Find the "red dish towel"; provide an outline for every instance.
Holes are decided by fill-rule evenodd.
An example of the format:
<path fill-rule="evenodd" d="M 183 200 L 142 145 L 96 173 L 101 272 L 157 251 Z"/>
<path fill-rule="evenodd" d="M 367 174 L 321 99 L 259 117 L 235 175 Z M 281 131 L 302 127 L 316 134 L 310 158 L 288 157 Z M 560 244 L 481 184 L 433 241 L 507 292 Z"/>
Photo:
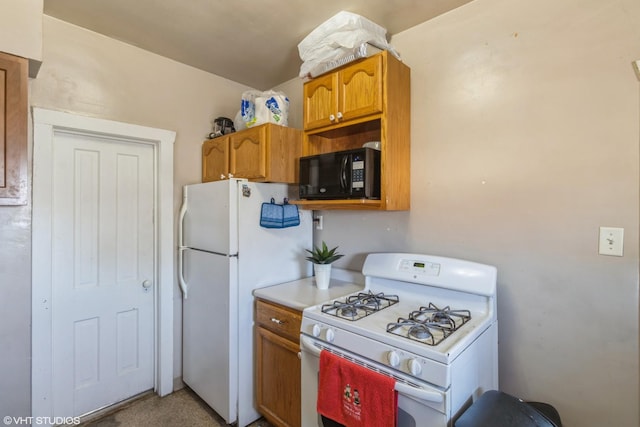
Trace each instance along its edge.
<path fill-rule="evenodd" d="M 347 427 L 395 427 L 397 419 L 397 393 L 395 389 L 395 379 L 373 371 L 344 359 L 323 349 L 320 356 L 317 408 L 318 413 Z"/>

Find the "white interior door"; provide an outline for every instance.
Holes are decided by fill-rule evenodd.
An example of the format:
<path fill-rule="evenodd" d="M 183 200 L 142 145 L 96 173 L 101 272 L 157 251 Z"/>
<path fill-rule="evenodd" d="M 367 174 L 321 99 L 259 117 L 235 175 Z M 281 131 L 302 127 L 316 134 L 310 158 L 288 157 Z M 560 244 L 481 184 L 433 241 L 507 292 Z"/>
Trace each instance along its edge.
<path fill-rule="evenodd" d="M 117 343 L 115 332 L 119 332 L 120 347 L 110 349 L 112 362 L 123 368 L 119 374 L 129 389 L 126 393 L 120 388 L 105 391 L 108 401 L 130 393 L 139 385 L 150 388 L 146 369 L 141 376 L 127 375 L 135 370 L 133 360 L 140 360 L 153 370 L 153 387 L 160 397 L 172 393 L 174 385 L 174 358 L 173 319 L 175 283 L 174 268 L 175 257 L 173 201 L 173 156 L 176 132 L 33 107 L 33 204 L 32 245 L 32 417 L 42 419 L 42 425 L 51 425 L 54 415 L 66 417 L 83 410 L 82 392 L 75 393 L 73 386 L 76 380 L 69 372 L 78 367 L 78 378 L 82 378 L 87 395 L 100 392 L 101 386 L 91 387 L 91 356 L 74 363 L 71 370 L 63 355 L 95 355 L 93 361 L 110 348 L 104 344 L 108 338 Z M 70 181 L 60 183 L 61 168 L 78 169 L 82 163 L 89 164 L 92 150 L 90 144 L 104 145 L 113 144 L 129 147 L 143 145 L 142 153 L 127 151 L 119 155 L 120 163 L 111 163 L 111 178 L 117 177 L 110 185 L 119 191 L 112 207 L 102 206 L 93 217 L 97 224 L 110 220 L 109 215 L 117 216 L 119 228 L 112 227 L 113 235 L 106 235 L 103 227 L 98 236 L 101 254 L 114 253 L 111 265 L 123 269 L 111 274 L 121 280 L 140 260 L 126 260 L 127 249 L 122 246 L 127 240 L 136 242 L 142 249 L 148 242 L 144 238 L 150 231 L 140 223 L 128 223 L 121 221 L 127 209 L 135 209 L 141 220 L 152 218 L 154 238 L 152 289 L 139 295 L 132 287 L 133 292 L 118 291 L 121 298 L 128 300 L 123 309 L 116 308 L 109 314 L 98 313 L 84 318 L 60 313 L 72 305 L 80 312 L 86 300 L 81 299 L 80 287 L 88 296 L 91 286 L 83 283 L 74 292 L 59 289 L 58 277 L 69 277 L 69 265 L 58 265 L 69 258 L 78 257 L 87 264 L 73 265 L 73 276 L 88 277 L 87 270 L 76 270 L 93 265 L 101 273 L 105 257 L 92 260 L 88 252 L 74 252 L 77 239 L 66 234 L 68 230 L 77 231 L 76 216 L 82 215 L 85 226 L 91 226 L 89 217 L 74 208 L 72 217 L 63 218 L 67 225 L 64 233 L 53 223 L 61 208 L 63 214 L 69 215 L 71 211 L 60 204 L 59 196 L 67 203 L 71 200 L 86 209 L 91 206 L 92 192 L 88 190 L 81 194 L 88 200 L 79 201 L 68 194 L 80 185 L 80 179 L 103 179 L 103 173 L 109 173 L 109 167 L 99 161 L 101 170 L 92 178 L 91 173 L 74 174 L 76 184 Z M 155 212 L 153 217 L 140 207 L 148 202 L 121 204 L 129 198 L 135 199 L 143 188 L 124 184 L 136 169 L 144 187 L 153 184 L 153 191 L 144 190 L 144 198 L 152 194 Z M 151 360 L 144 345 L 138 348 L 122 345 L 139 340 L 141 330 L 148 329 L 148 303 L 153 299 L 154 317 L 153 334 L 146 334 L 142 340 L 156 341 Z M 74 339 L 80 348 L 64 348 L 53 328 L 63 321 L 73 322 L 78 327 L 71 336 L 67 330 L 66 340 Z M 77 151 L 77 161 L 60 160 L 57 145 L 75 145 L 63 138 L 74 136 L 76 143 L 82 140 L 85 151 Z M 115 388 L 103 374 L 102 366 L 95 368 L 93 372 L 98 372 L 105 389 Z M 97 159 L 115 157 L 112 152 L 98 149 L 93 156 Z M 56 299 L 65 295 L 73 301 L 58 305 Z M 96 333 L 102 336 L 97 347 L 86 344 L 97 337 Z M 149 174 L 148 155 L 152 155 L 152 170 Z M 67 412 L 67 408 L 77 404 L 79 410 Z M 119 283 L 110 285 L 116 290 L 125 288 Z M 148 274 L 140 267 L 140 279 Z M 91 329 L 91 321 L 86 319 L 93 319 L 95 334 Z M 90 188 L 90 184 L 82 183 L 84 190 Z M 140 325 L 140 329 L 128 328 L 135 324 Z M 94 309 L 102 306 L 93 301 Z M 82 326 L 76 319 L 86 320 Z"/>
<path fill-rule="evenodd" d="M 154 150 L 152 145 L 121 141 L 105 140 L 101 137 L 58 132 L 53 145 L 52 223 L 52 331 L 53 403 L 54 416 L 78 416 L 125 399 L 154 387 Z"/>

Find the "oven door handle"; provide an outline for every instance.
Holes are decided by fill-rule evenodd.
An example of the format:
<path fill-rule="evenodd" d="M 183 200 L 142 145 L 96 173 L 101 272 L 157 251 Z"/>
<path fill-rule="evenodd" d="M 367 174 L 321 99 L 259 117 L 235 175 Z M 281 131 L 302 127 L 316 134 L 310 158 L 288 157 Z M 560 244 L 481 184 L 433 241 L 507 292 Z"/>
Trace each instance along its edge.
<path fill-rule="evenodd" d="M 444 396 L 442 393 L 434 391 L 416 388 L 407 384 L 396 381 L 395 390 L 399 393 L 408 397 L 429 402 L 440 403 L 444 402 Z"/>
<path fill-rule="evenodd" d="M 316 357 L 320 357 L 321 349 L 315 346 L 312 339 L 306 336 L 302 335 L 301 334 L 300 341 L 300 342 L 302 349 L 306 350 Z"/>
<path fill-rule="evenodd" d="M 414 399 L 437 403 L 442 403 L 444 400 L 444 394 L 439 392 L 420 388 L 417 388 L 399 381 L 396 381 L 395 386 L 395 390 L 399 393 Z M 321 349 L 315 346 L 313 340 L 305 335 L 301 335 L 300 342 L 302 349 L 310 352 L 313 356 L 320 357 Z"/>

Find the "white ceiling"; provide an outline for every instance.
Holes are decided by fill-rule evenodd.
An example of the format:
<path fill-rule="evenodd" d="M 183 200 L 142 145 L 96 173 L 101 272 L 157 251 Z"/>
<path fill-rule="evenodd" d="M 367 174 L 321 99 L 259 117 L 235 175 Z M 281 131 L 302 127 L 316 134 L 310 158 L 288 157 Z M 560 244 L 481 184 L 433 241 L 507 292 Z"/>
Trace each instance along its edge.
<path fill-rule="evenodd" d="M 298 76 L 301 63 L 296 45 L 316 27 L 340 11 L 344 10 L 359 14 L 387 29 L 388 37 L 472 1 L 468 0 L 266 0 L 241 1 L 220 0 L 43 0 L 45 14 L 192 66 L 258 89 L 265 90 Z"/>

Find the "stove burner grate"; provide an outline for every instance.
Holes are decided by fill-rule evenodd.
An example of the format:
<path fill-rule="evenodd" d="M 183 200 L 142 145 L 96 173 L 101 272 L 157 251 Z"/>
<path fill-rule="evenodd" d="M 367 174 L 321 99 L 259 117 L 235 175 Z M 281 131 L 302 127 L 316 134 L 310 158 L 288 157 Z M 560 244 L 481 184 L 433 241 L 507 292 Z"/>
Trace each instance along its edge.
<path fill-rule="evenodd" d="M 395 304 L 399 301 L 399 297 L 395 295 L 386 295 L 382 293 L 375 294 L 370 291 L 366 293 L 362 292 L 345 298 L 344 300 L 338 300 L 328 304 L 324 304 L 321 308 L 321 312 L 352 321 L 358 320 L 383 309 Z"/>
<path fill-rule="evenodd" d="M 418 310 L 411 312 L 408 319 L 402 318 L 398 318 L 397 322 L 387 324 L 387 332 L 427 344 L 433 346 L 437 345 L 471 319 L 471 315 L 469 310 L 451 310 L 449 306 L 441 309 L 430 302 L 428 307 L 420 307 Z"/>
<path fill-rule="evenodd" d="M 440 309 L 434 303 L 429 303 L 428 307 L 421 307 L 410 314 L 410 318 L 420 322 L 434 323 L 456 330 L 472 318 L 469 310 L 451 310 L 449 306 Z"/>

